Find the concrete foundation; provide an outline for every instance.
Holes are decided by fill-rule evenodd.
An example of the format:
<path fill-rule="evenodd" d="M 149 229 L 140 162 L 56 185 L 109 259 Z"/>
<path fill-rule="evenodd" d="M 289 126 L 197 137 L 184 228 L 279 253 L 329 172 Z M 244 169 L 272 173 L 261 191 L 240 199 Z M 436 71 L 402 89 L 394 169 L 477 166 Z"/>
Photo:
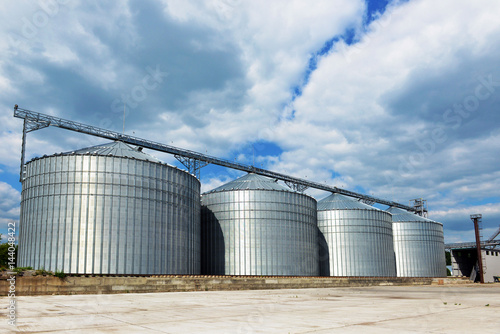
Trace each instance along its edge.
<path fill-rule="evenodd" d="M 32 277 L 17 277 L 15 286 L 16 296 L 42 295 L 95 294 L 133 293 L 166 292 L 242 290 L 279 289 L 322 288 L 375 286 L 394 285 L 426 285 L 444 283 L 445 278 L 437 279 L 430 278 L 364 277 L 290 277 L 272 276 L 268 277 L 232 276 L 177 276 L 155 277 L 67 277 L 63 279 L 52 276 L 36 276 Z M 11 283 L 4 277 L 0 282 L 0 295 L 7 296 Z"/>

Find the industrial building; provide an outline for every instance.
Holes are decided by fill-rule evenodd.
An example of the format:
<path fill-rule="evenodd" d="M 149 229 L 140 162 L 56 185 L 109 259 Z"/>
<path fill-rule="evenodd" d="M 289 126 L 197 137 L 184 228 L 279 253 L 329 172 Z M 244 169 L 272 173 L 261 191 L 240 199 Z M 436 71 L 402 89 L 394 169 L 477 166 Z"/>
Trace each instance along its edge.
<path fill-rule="evenodd" d="M 200 232 L 199 220 L 200 204 L 199 200 L 200 184 L 195 177 L 179 169 L 162 163 L 157 159 L 121 142 L 107 144 L 35 159 L 26 164 L 22 193 L 19 250 L 19 266 L 37 268 L 68 273 L 97 274 L 198 274 L 200 270 Z"/>
<path fill-rule="evenodd" d="M 294 191 L 281 185 L 275 180 L 255 174 L 248 174 L 202 195 L 202 274 L 240 275 L 319 276 L 318 245 L 316 199 Z"/>
<path fill-rule="evenodd" d="M 318 202 L 318 226 L 320 233 L 321 247 L 320 254 L 320 265 L 322 276 L 379 276 L 392 277 L 396 276 L 396 264 L 394 256 L 394 250 L 391 214 L 348 197 L 338 194 L 333 194 Z"/>
<path fill-rule="evenodd" d="M 497 281 L 500 277 L 500 239 L 496 239 L 500 234 L 500 227 L 491 237 L 482 242 L 479 233 L 477 235 L 478 239 L 475 243 L 472 242 L 448 244 L 444 247 L 450 251 L 452 266 L 452 275 L 460 277 L 469 277 L 472 282 L 479 282 L 481 279 L 480 267 L 482 267 L 483 279 L 484 283 L 489 283 Z M 481 255 L 481 265 L 479 265 L 478 250 L 478 240 Z"/>
<path fill-rule="evenodd" d="M 453 276 L 462 276 L 469 277 L 471 281 L 478 282 L 480 278 L 478 271 L 478 266 L 477 264 L 478 260 L 476 248 L 474 247 L 451 249 L 451 253 Z M 490 283 L 495 282 L 495 277 L 500 277 L 500 249 L 481 248 L 481 254 L 483 262 L 484 283 Z"/>
<path fill-rule="evenodd" d="M 13 115 L 24 119 L 20 177 L 23 187 L 22 191 L 18 265 L 74 274 L 120 274 L 135 275 L 180 274 L 236 275 L 325 276 L 441 277 L 445 275 L 443 225 L 410 212 L 420 212 L 413 207 L 286 175 L 213 157 L 51 116 L 20 109 L 16 104 Z M 24 164 L 26 133 L 52 126 L 114 140 L 110 143 L 59 154 L 41 157 Z M 200 196 L 199 169 L 209 163 L 244 171 L 248 174 Z M 172 154 L 187 168 L 187 172 L 166 164 L 142 151 L 142 147 Z M 333 193 L 318 204 L 314 198 L 302 192 L 309 187 Z M 391 206 L 387 213 L 360 201 Z"/>

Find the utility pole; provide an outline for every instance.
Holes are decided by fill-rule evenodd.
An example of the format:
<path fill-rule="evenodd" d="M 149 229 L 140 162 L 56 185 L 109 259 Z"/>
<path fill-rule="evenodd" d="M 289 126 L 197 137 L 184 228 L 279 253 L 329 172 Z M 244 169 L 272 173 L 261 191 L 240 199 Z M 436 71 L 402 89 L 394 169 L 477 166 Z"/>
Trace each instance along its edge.
<path fill-rule="evenodd" d="M 474 223 L 475 233 L 476 243 L 478 262 L 479 267 L 480 283 L 484 284 L 484 279 L 483 264 L 482 259 L 481 244 L 479 228 L 479 223 L 481 222 L 482 216 L 481 214 L 475 214 L 470 216 Z"/>

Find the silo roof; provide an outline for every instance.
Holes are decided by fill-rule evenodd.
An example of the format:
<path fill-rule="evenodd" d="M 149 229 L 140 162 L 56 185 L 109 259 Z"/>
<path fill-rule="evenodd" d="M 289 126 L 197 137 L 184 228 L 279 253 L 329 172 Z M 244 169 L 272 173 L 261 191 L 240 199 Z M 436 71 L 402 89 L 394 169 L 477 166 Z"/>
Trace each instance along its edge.
<path fill-rule="evenodd" d="M 74 154 L 79 155 L 89 155 L 91 154 L 96 155 L 109 156 L 130 158 L 147 161 L 161 163 L 160 160 L 150 155 L 138 150 L 138 149 L 119 141 L 115 141 L 110 143 L 99 145 L 68 152 L 62 153 L 65 155 L 70 155 Z"/>
<path fill-rule="evenodd" d="M 353 198 L 336 193 L 334 193 L 329 196 L 319 201 L 317 207 L 318 211 L 337 210 L 366 210 L 383 211 L 379 209 L 361 202 Z"/>
<path fill-rule="evenodd" d="M 426 222 L 439 223 L 437 222 L 429 219 L 415 214 L 407 211 L 403 209 L 395 207 L 390 207 L 390 208 L 386 210 L 388 212 L 392 214 L 393 222 Z"/>
<path fill-rule="evenodd" d="M 283 191 L 294 192 L 288 188 L 277 183 L 277 180 L 272 179 L 267 177 L 251 173 L 246 175 L 221 186 L 210 191 L 208 193 L 225 191 L 236 190 L 270 190 Z"/>

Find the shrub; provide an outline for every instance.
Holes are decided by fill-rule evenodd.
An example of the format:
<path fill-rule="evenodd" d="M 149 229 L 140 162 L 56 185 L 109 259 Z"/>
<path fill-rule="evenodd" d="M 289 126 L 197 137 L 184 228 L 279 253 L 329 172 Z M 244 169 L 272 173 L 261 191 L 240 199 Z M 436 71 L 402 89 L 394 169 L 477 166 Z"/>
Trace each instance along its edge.
<path fill-rule="evenodd" d="M 43 267 L 35 271 L 35 275 L 33 276 L 41 275 L 45 275 L 43 276 L 49 275 L 53 275 L 52 272 L 46 271 Z"/>
<path fill-rule="evenodd" d="M 59 279 L 63 279 L 67 276 L 66 275 L 63 271 L 57 271 L 57 269 L 54 275 L 56 277 L 61 278 Z"/>

